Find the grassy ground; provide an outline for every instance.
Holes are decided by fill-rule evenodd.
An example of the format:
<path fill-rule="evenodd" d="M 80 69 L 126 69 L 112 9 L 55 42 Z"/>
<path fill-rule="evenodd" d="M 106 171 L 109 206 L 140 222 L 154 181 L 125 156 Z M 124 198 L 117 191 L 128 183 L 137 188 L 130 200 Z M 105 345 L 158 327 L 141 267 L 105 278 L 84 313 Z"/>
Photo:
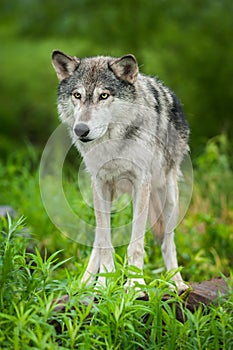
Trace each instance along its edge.
<path fill-rule="evenodd" d="M 154 242 L 152 234 L 148 231 L 146 239 L 144 275 L 147 282 L 147 291 L 150 297 L 149 301 L 136 300 L 136 295 L 133 290 L 126 294 L 123 287 L 125 278 L 135 272 L 133 268 L 127 267 L 124 257 L 126 246 L 116 248 L 116 272 L 108 275 L 108 283 L 106 289 L 99 288 L 95 293 L 99 304 L 93 304 L 94 286 L 81 286 L 80 280 L 90 253 L 90 248 L 77 243 L 61 234 L 50 221 L 41 202 L 38 180 L 38 167 L 40 156 L 30 145 L 26 150 L 11 155 L 5 163 L 0 163 L 1 204 L 9 204 L 17 210 L 18 214 L 15 220 L 1 219 L 0 255 L 0 349 L 233 349 L 233 290 L 227 300 L 222 300 L 205 313 L 198 310 L 193 314 L 184 309 L 186 320 L 183 324 L 175 319 L 175 302 L 181 303 L 175 292 L 172 301 L 162 301 L 162 296 L 169 291 L 171 273 L 165 272 L 160 249 Z M 232 275 L 233 227 L 232 176 L 226 138 L 222 135 L 208 142 L 204 152 L 195 161 L 195 183 L 192 202 L 185 218 L 176 230 L 179 264 L 183 266 L 182 275 L 186 281 L 200 281 L 221 275 Z M 74 185 L 74 169 L 69 165 L 64 175 L 64 188 L 73 208 L 89 220 L 93 220 L 93 212 L 86 212 L 86 207 L 79 199 L 78 189 Z M 53 300 L 67 293 L 70 297 L 64 312 L 56 310 Z M 122 219 L 122 214 L 113 218 L 117 223 Z M 126 216 L 131 214 L 126 211 Z"/>

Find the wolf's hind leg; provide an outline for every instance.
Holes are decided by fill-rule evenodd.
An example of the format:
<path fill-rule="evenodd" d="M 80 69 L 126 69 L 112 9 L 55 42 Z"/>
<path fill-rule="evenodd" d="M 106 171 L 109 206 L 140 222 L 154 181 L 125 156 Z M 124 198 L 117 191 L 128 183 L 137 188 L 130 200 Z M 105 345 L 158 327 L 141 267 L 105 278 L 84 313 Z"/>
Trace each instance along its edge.
<path fill-rule="evenodd" d="M 174 240 L 174 231 L 177 221 L 179 209 L 179 205 L 178 198 L 179 197 L 178 192 L 177 175 L 175 171 L 168 174 L 166 191 L 166 197 L 163 211 L 165 224 L 165 232 L 163 241 L 162 246 L 162 253 L 167 270 L 175 269 L 179 268 L 178 267 L 176 248 Z M 172 278 L 175 282 L 178 289 L 180 291 L 186 290 L 188 287 L 183 281 L 180 272 L 177 272 Z"/>
<path fill-rule="evenodd" d="M 149 211 L 148 215 L 150 227 L 155 236 L 156 240 L 160 243 L 162 243 L 164 236 L 164 223 L 163 208 L 163 204 L 158 191 L 156 192 L 152 191 L 150 197 Z"/>

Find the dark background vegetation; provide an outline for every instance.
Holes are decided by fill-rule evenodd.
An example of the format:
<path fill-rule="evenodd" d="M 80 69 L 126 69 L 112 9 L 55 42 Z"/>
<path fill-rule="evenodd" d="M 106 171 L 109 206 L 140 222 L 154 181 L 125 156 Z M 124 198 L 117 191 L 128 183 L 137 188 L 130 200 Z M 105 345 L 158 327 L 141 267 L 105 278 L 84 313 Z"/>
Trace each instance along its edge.
<path fill-rule="evenodd" d="M 223 132 L 232 137 L 233 65 L 233 2 L 229 0 L 197 0 L 193 1 L 179 0 L 120 0 L 113 2 L 106 0 L 99 1 L 83 0 L 68 0 L 61 2 L 54 0 L 2 0 L 0 7 L 0 38 L 1 42 L 0 65 L 0 117 L 1 121 L 0 136 L 0 152 L 4 156 L 29 142 L 43 147 L 47 139 L 58 123 L 56 112 L 56 90 L 57 80 L 51 65 L 51 51 L 55 48 L 80 57 L 100 54 L 107 55 L 121 55 L 132 52 L 138 59 L 141 71 L 151 75 L 156 75 L 176 92 L 182 102 L 192 131 L 191 137 L 192 155 L 199 154 L 208 139 Z"/>

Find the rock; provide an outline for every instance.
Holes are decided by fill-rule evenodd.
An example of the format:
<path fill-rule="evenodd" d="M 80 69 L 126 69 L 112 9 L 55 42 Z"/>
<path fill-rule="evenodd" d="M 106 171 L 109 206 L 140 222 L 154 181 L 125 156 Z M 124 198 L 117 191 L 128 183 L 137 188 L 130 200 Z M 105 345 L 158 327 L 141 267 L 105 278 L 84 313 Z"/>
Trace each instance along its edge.
<path fill-rule="evenodd" d="M 7 205 L 2 205 L 4 206 L 0 206 L 0 217 L 7 217 L 7 212 L 13 219 L 16 216 L 16 212 L 12 207 Z"/>
<path fill-rule="evenodd" d="M 176 318 L 181 322 L 185 322 L 185 317 L 184 313 L 182 309 L 188 309 L 193 312 L 200 307 L 205 308 L 208 312 L 208 305 L 213 304 L 217 304 L 221 300 L 227 299 L 228 294 L 229 295 L 233 285 L 229 278 L 215 278 L 208 281 L 204 281 L 200 283 L 190 283 L 191 288 L 180 295 L 180 302 L 176 302 Z M 69 300 L 69 296 L 64 294 L 61 298 L 54 300 L 55 307 L 53 312 L 61 312 L 65 311 L 66 305 Z M 164 295 L 162 301 L 172 300 L 172 295 Z M 148 295 L 146 295 L 137 299 L 141 300 L 148 301 L 149 299 Z M 89 303 L 87 301 L 83 301 L 83 304 L 87 305 Z M 57 326 L 58 326 L 56 322 L 52 322 Z M 94 303 L 98 301 L 94 299 Z M 147 318 L 145 314 L 145 321 Z M 91 315 L 91 309 L 89 316 Z M 172 308 L 172 302 L 171 305 Z"/>
<path fill-rule="evenodd" d="M 181 300 L 182 306 L 178 303 L 176 303 L 176 317 L 179 321 L 184 322 L 185 318 L 183 311 L 182 313 L 182 308 L 185 309 L 185 308 L 193 312 L 201 306 L 204 312 L 204 308 L 208 312 L 208 305 L 214 305 L 218 304 L 221 300 L 226 300 L 231 291 L 233 287 L 233 283 L 231 282 L 229 278 L 214 278 L 210 280 L 197 283 L 190 283 L 191 289 L 180 296 Z M 171 296 L 164 296 L 163 300 L 167 300 L 171 299 Z"/>

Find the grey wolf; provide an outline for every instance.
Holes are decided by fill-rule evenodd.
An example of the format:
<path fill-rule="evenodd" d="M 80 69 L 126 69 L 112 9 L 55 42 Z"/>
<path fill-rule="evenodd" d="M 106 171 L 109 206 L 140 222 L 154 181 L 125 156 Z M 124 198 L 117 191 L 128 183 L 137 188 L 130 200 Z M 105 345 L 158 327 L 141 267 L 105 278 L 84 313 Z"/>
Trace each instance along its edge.
<path fill-rule="evenodd" d="M 155 235 L 161 243 L 163 257 L 167 270 L 178 268 L 176 249 L 174 241 L 174 233 L 178 212 L 178 180 L 180 173 L 180 165 L 184 156 L 188 151 L 189 128 L 177 96 L 159 80 L 145 75 L 139 72 L 138 64 L 135 57 L 131 54 L 118 58 L 100 56 L 82 59 L 64 54 L 56 49 L 52 55 L 52 62 L 59 80 L 58 95 L 58 112 L 61 121 L 66 124 L 73 142 L 83 157 L 86 167 L 92 178 L 93 193 L 96 223 L 95 239 L 88 265 L 82 279 L 86 284 L 94 279 L 96 274 L 114 270 L 114 249 L 111 242 L 110 216 L 112 199 L 116 192 L 129 192 L 133 199 L 133 215 L 131 239 L 127 249 L 128 264 L 133 265 L 143 271 L 144 249 L 144 240 L 147 218 Z M 183 290 L 187 288 L 179 271 L 173 277 L 178 289 Z M 125 285 L 145 284 L 143 278 L 131 278 Z M 97 283 L 106 283 L 104 276 L 99 276 Z"/>

